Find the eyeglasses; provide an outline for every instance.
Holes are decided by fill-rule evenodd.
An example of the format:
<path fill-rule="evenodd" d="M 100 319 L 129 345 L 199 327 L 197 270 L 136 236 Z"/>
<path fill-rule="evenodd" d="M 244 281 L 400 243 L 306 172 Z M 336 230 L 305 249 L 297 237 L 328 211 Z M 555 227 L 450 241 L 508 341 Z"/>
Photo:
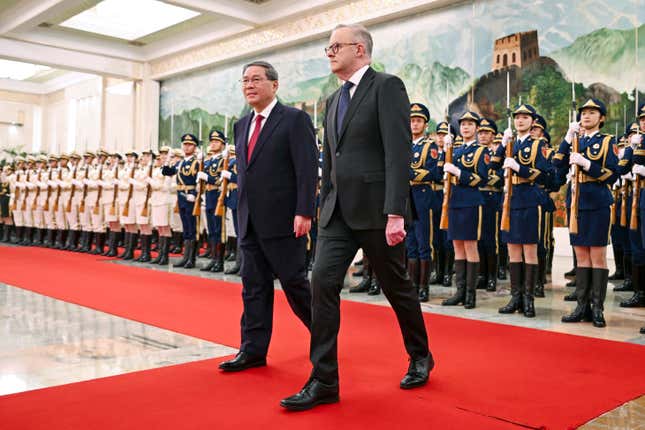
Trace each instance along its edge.
<path fill-rule="evenodd" d="M 256 86 L 260 83 L 269 79 L 257 77 L 254 77 L 250 79 L 244 78 L 238 81 L 241 83 L 242 87 L 247 87 L 251 85 Z"/>
<path fill-rule="evenodd" d="M 357 45 L 360 43 L 335 43 L 325 48 L 324 47 L 325 54 L 328 55 L 331 53 L 335 55 L 338 53 L 341 48 L 345 46 Z"/>

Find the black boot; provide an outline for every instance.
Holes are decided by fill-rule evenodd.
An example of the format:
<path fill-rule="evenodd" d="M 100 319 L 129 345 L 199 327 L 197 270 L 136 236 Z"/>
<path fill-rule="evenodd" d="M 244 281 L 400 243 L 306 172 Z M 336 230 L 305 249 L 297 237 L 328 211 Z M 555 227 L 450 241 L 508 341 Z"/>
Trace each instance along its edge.
<path fill-rule="evenodd" d="M 574 277 L 576 274 L 577 262 L 577 258 L 575 254 L 575 249 L 573 252 L 573 268 L 569 271 L 564 274 L 565 277 Z"/>
<path fill-rule="evenodd" d="M 604 302 L 606 297 L 609 269 L 592 269 L 591 292 L 592 316 L 592 323 L 594 327 L 602 328 L 606 326 L 606 322 L 603 314 L 604 306 Z"/>
<path fill-rule="evenodd" d="M 577 305 L 574 311 L 570 314 L 562 317 L 561 321 L 567 323 L 573 322 L 590 321 L 591 319 L 590 296 L 591 291 L 592 269 L 588 267 L 576 267 L 576 291 Z"/>
<path fill-rule="evenodd" d="M 372 281 L 372 273 L 370 263 L 368 258 L 365 255 L 363 258 L 363 269 L 364 276 L 362 282 L 356 286 L 350 288 L 348 293 L 361 293 L 369 291 Z"/>
<path fill-rule="evenodd" d="M 173 231 L 172 236 L 172 241 L 169 250 L 170 253 L 177 254 L 181 254 L 183 250 L 182 248 L 183 240 L 183 233 L 181 232 L 177 232 Z"/>
<path fill-rule="evenodd" d="M 634 291 L 633 284 L 632 276 L 633 268 L 633 263 L 631 258 L 624 258 L 624 281 L 621 286 L 617 286 L 613 288 L 613 291 L 623 292 L 626 291 Z"/>
<path fill-rule="evenodd" d="M 535 286 L 537 282 L 538 272 L 538 265 L 532 264 L 525 264 L 524 268 L 525 270 L 525 278 L 523 298 L 523 312 L 525 317 L 531 318 L 535 318 L 534 300 Z"/>
<path fill-rule="evenodd" d="M 231 248 L 230 249 L 225 259 L 226 262 L 232 262 L 236 260 L 237 254 L 237 239 L 234 237 L 229 237 L 227 241 L 227 245 Z"/>
<path fill-rule="evenodd" d="M 19 227 L 15 227 L 15 236 L 11 241 L 11 243 L 15 244 L 19 244 L 22 240 L 25 228 L 21 226 Z"/>
<path fill-rule="evenodd" d="M 198 258 L 206 258 L 212 255 L 213 249 L 212 251 L 213 244 L 211 240 L 204 235 L 200 239 L 197 243 L 197 247 L 198 251 L 203 249 L 203 251 L 198 254 Z M 206 243 L 206 248 L 202 248 L 204 243 Z"/>
<path fill-rule="evenodd" d="M 508 257 L 508 249 L 506 244 L 502 243 L 499 246 L 499 260 L 497 278 L 500 280 L 507 280 Z"/>
<path fill-rule="evenodd" d="M 642 284 L 645 283 L 645 265 L 634 265 L 632 269 L 632 279 L 634 288 L 634 292 L 633 296 L 625 300 L 620 302 L 620 306 L 628 308 L 641 307 L 645 307 L 645 285 Z"/>
<path fill-rule="evenodd" d="M 157 256 L 149 262 L 152 264 L 159 264 L 159 262 L 162 258 L 164 251 L 164 249 L 167 245 L 167 240 L 168 238 L 163 236 L 159 236 L 158 241 L 157 252 Z"/>
<path fill-rule="evenodd" d="M 418 297 L 420 302 L 428 302 L 429 298 L 429 283 L 430 261 L 428 260 L 419 260 L 419 276 Z M 416 260 L 409 260 L 409 262 L 412 261 L 416 262 Z"/>
<path fill-rule="evenodd" d="M 233 266 L 225 270 L 224 274 L 228 275 L 232 275 L 237 274 L 240 272 L 241 268 L 241 255 L 239 250 L 238 248 L 235 252 L 236 258 Z"/>
<path fill-rule="evenodd" d="M 409 274 L 413 288 L 417 293 L 418 296 L 419 292 L 419 259 L 414 259 L 408 258 L 407 263 L 408 274 Z"/>
<path fill-rule="evenodd" d="M 63 231 L 62 229 L 58 229 L 53 240 L 54 242 L 52 246 L 52 248 L 59 250 L 63 248 L 64 244 L 63 239 Z"/>
<path fill-rule="evenodd" d="M 169 263 L 169 253 L 170 241 L 170 237 L 160 237 L 161 245 L 160 243 L 159 259 L 157 263 L 155 264 L 162 265 L 168 265 Z"/>
<path fill-rule="evenodd" d="M 538 252 L 538 258 L 537 273 L 534 291 L 534 297 L 542 298 L 545 297 L 544 289 L 545 279 L 546 273 L 545 275 L 546 265 L 546 253 L 542 254 Z"/>
<path fill-rule="evenodd" d="M 104 247 L 105 249 L 105 233 L 94 233 L 95 244 L 95 248 L 92 251 L 88 252 L 92 255 L 101 255 L 105 252 Z"/>
<path fill-rule="evenodd" d="M 67 239 L 63 248 L 63 250 L 65 250 L 70 251 L 74 249 L 74 243 L 75 243 L 78 232 L 77 230 L 69 230 L 67 237 Z"/>
<path fill-rule="evenodd" d="M 497 255 L 492 253 L 487 254 L 487 276 L 488 280 L 486 290 L 489 292 L 495 292 L 497 284 Z"/>
<path fill-rule="evenodd" d="M 377 280 L 376 276 L 372 276 L 372 279 L 370 287 L 367 293 L 370 296 L 380 295 L 381 291 L 380 287 Z"/>
<path fill-rule="evenodd" d="M 117 247 L 117 242 L 116 232 L 111 230 L 107 233 L 107 248 L 101 255 L 108 257 L 112 257 L 116 256 L 118 252 Z"/>
<path fill-rule="evenodd" d="M 2 242 L 7 243 L 9 243 L 11 239 L 11 232 L 14 228 L 14 226 L 12 225 L 5 225 L 3 232 L 2 238 Z"/>
<path fill-rule="evenodd" d="M 517 311 L 521 310 L 522 299 L 521 296 L 523 288 L 522 287 L 522 270 L 523 263 L 519 262 L 511 262 L 509 265 L 510 276 L 511 298 L 508 304 L 503 307 L 498 309 L 498 312 L 502 314 L 511 314 Z"/>
<path fill-rule="evenodd" d="M 548 251 L 547 261 L 546 270 L 546 274 L 548 275 L 552 275 L 552 271 L 554 252 L 554 242 L 552 241 Z"/>
<path fill-rule="evenodd" d="M 46 229 L 45 232 L 45 238 L 43 242 L 43 246 L 48 248 L 52 248 L 54 244 L 54 230 L 52 229 Z"/>
<path fill-rule="evenodd" d="M 467 278 L 466 283 L 466 293 L 464 303 L 464 309 L 472 309 L 476 307 L 476 300 L 477 278 L 479 274 L 479 262 L 467 262 L 466 274 Z"/>
<path fill-rule="evenodd" d="M 225 244 L 220 242 L 218 243 L 214 242 L 212 245 L 215 250 L 214 255 L 215 265 L 209 270 L 213 273 L 219 273 L 224 271 L 224 264 Z"/>
<path fill-rule="evenodd" d="M 482 246 L 479 246 L 480 263 L 478 266 L 478 273 L 476 277 L 476 289 L 485 290 L 487 285 L 487 256 L 485 250 Z"/>
<path fill-rule="evenodd" d="M 444 268 L 446 263 L 445 256 L 445 248 L 442 246 L 437 249 L 436 256 L 433 261 L 434 270 L 429 280 L 429 285 L 441 285 L 443 281 L 444 275 Z"/>
<path fill-rule="evenodd" d="M 33 230 L 33 234 L 32 245 L 34 246 L 38 246 L 42 245 L 42 230 L 39 228 L 34 228 Z"/>
<path fill-rule="evenodd" d="M 455 265 L 454 248 L 446 251 L 444 271 L 443 286 L 448 287 L 452 287 L 452 280 L 453 274 L 456 264 Z M 465 267 L 464 270 L 465 272 Z M 465 282 L 465 277 L 464 280 Z"/>
<path fill-rule="evenodd" d="M 80 252 L 88 253 L 92 250 L 92 246 L 94 241 L 94 236 L 92 232 L 87 232 L 86 239 L 84 243 Z"/>
<path fill-rule="evenodd" d="M 614 273 L 608 277 L 608 280 L 625 280 L 624 261 L 624 252 L 622 247 L 619 247 L 614 244 L 612 244 L 613 251 L 614 255 L 615 266 L 616 268 Z"/>
<path fill-rule="evenodd" d="M 130 240 L 131 240 L 131 233 L 127 232 L 126 231 L 123 235 L 123 248 L 124 248 L 123 252 L 118 255 L 117 257 L 121 259 L 123 259 L 125 255 L 126 256 Z"/>
<path fill-rule="evenodd" d="M 124 251 L 120 258 L 124 260 L 134 260 L 134 252 L 136 245 L 136 235 L 133 233 L 126 233 L 126 236 L 124 246 Z"/>
<path fill-rule="evenodd" d="M 32 246 L 33 242 L 33 236 L 36 228 L 30 227 L 26 229 L 26 232 L 24 236 L 23 245 L 26 246 Z"/>
<path fill-rule="evenodd" d="M 182 259 L 178 262 L 172 266 L 176 267 L 194 268 L 194 261 L 196 244 L 196 240 L 184 240 L 184 253 Z"/>
<path fill-rule="evenodd" d="M 200 271 L 209 272 L 213 269 L 217 263 L 216 256 L 216 244 L 214 243 L 209 242 L 206 249 L 208 250 L 210 259 L 208 263 L 204 267 L 200 268 Z"/>
<path fill-rule="evenodd" d="M 463 304 L 466 296 L 466 285 L 467 267 L 466 260 L 457 260 L 454 262 L 455 272 L 455 281 L 457 289 L 456 293 L 451 297 L 447 299 L 442 302 L 442 306 L 454 306 L 458 305 Z M 446 272 L 446 276 L 448 276 L 448 272 Z"/>
<path fill-rule="evenodd" d="M 142 263 L 149 262 L 151 259 L 151 235 L 145 235 L 141 234 L 141 253 L 139 257 L 134 261 Z"/>
<path fill-rule="evenodd" d="M 77 245 L 75 249 L 74 248 L 74 252 L 81 252 L 84 248 L 87 241 L 88 232 L 86 231 L 81 230 L 79 235 L 80 237 Z"/>
<path fill-rule="evenodd" d="M 197 267 L 196 266 L 196 258 L 197 254 L 198 246 L 197 242 L 193 240 L 192 243 L 192 249 L 189 255 L 189 260 L 184 266 L 185 269 L 189 269 Z"/>

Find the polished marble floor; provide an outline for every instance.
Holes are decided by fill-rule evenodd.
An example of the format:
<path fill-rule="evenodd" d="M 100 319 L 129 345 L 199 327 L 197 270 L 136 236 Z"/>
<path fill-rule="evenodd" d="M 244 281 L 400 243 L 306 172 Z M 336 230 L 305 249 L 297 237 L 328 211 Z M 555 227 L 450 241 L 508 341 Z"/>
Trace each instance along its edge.
<path fill-rule="evenodd" d="M 0 284 L 0 395 L 192 361 L 234 354 L 234 349 L 149 326 L 36 294 L 17 288 Z M 607 297 L 605 316 L 609 325 L 603 329 L 594 328 L 590 323 L 562 324 L 559 318 L 571 310 L 574 304 L 563 301 L 563 296 L 571 290 L 565 287 L 564 272 L 570 268 L 570 258 L 556 257 L 553 269 L 553 281 L 547 287 L 546 298 L 536 300 L 537 318 L 530 319 L 517 314 L 511 316 L 498 314 L 497 308 L 504 305 L 509 299 L 508 281 L 499 281 L 497 293 L 477 292 L 477 309 L 466 310 L 462 307 L 444 307 L 439 303 L 454 292 L 454 288 L 432 286 L 430 302 L 422 304 L 422 311 L 500 323 L 645 345 L 645 335 L 639 335 L 639 328 L 645 324 L 645 308 L 635 309 L 620 308 L 619 302 L 632 293 L 615 293 L 610 286 Z M 645 429 L 645 395 L 601 416 L 581 427 L 588 430 L 607 429 Z M 150 269 L 236 282 L 241 282 L 238 276 L 207 273 L 194 269 L 183 269 L 111 260 L 105 264 L 125 264 Z M 341 293 L 343 299 L 389 306 L 383 295 L 350 294 L 346 287 Z M 352 266 L 344 282 L 347 287 L 357 284 L 361 279 L 351 275 L 357 268 Z M 198 259 L 198 265 L 204 265 L 208 260 Z M 618 356 L 615 365 L 621 365 Z"/>
<path fill-rule="evenodd" d="M 234 354 L 235 349 L 179 334 L 51 298 L 0 283 L 0 395 L 93 379 Z"/>

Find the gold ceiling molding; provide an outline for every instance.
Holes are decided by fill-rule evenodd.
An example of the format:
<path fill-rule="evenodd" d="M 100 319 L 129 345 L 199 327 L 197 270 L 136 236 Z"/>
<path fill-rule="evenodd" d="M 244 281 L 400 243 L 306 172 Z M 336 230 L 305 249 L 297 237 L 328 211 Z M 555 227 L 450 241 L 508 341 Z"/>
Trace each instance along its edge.
<path fill-rule="evenodd" d="M 385 21 L 393 16 L 397 17 L 416 12 L 421 9 L 429 9 L 444 6 L 451 3 L 457 3 L 461 1 L 435 0 L 359 0 L 325 11 L 251 31 L 235 37 L 212 43 L 161 59 L 150 62 L 150 78 L 157 80 L 223 63 L 269 50 L 323 37 L 338 23 L 373 23 L 379 20 Z"/>

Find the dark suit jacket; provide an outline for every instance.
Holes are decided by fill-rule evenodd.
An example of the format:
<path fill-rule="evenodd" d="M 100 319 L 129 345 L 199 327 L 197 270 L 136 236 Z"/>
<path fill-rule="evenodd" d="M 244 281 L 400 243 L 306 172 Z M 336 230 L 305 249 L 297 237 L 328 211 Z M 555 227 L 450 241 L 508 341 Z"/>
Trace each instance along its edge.
<path fill-rule="evenodd" d="M 295 215 L 314 217 L 315 195 L 318 173 L 318 152 L 313 125 L 309 116 L 303 111 L 285 106 L 278 102 L 265 122 L 260 134 L 249 163 L 247 163 L 247 147 L 249 128 L 253 119 L 253 113 L 241 118 L 234 126 L 234 137 L 236 146 L 238 177 L 238 222 L 239 238 L 245 238 L 249 221 L 260 238 L 272 238 L 293 235 L 293 223 Z"/>
<path fill-rule="evenodd" d="M 340 89 L 327 99 L 326 110 L 323 167 L 321 197 L 320 226 L 324 228 L 329 222 L 334 211 L 335 205 L 339 204 L 343 218 L 349 227 L 356 230 L 385 229 L 388 214 L 402 215 L 409 221 L 411 212 L 410 201 L 409 171 L 411 158 L 410 104 L 404 84 L 398 77 L 375 71 L 370 67 L 363 76 L 351 100 L 338 137 L 336 131 L 336 118 Z"/>

